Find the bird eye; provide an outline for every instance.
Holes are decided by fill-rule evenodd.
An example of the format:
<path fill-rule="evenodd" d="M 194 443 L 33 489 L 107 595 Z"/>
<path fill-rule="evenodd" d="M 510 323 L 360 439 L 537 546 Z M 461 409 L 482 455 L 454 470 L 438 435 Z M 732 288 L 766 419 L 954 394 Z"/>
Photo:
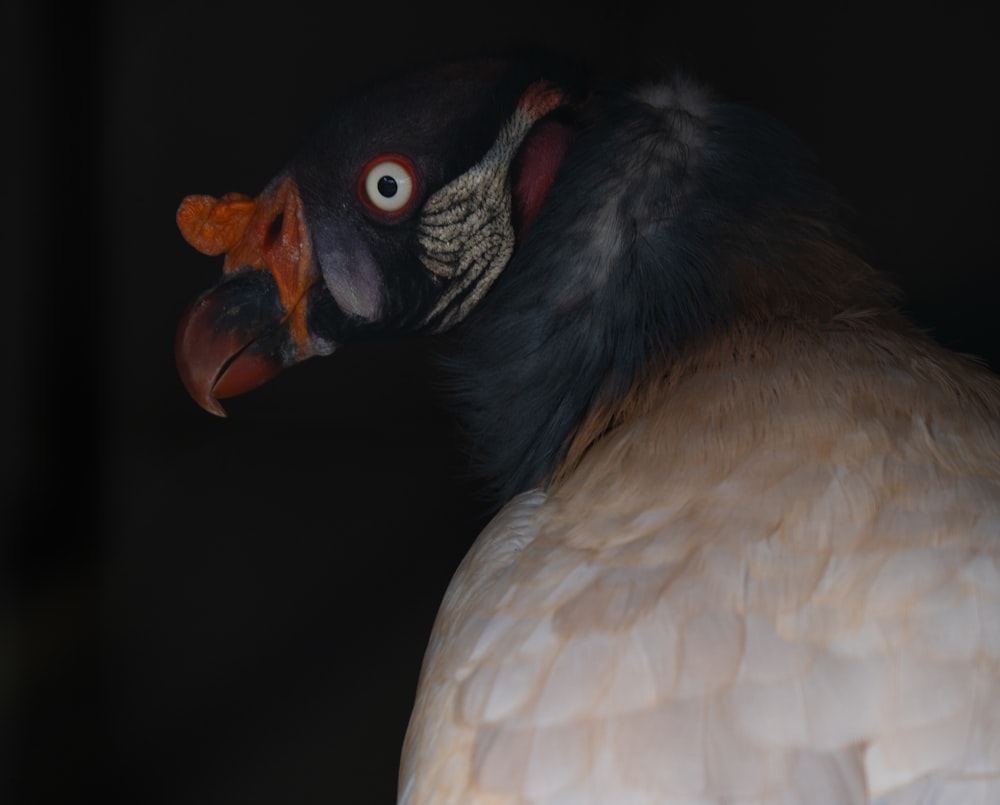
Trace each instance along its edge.
<path fill-rule="evenodd" d="M 368 163 L 361 175 L 359 182 L 359 193 L 363 202 L 378 211 L 390 214 L 400 214 L 406 210 L 414 196 L 415 184 L 415 174 L 412 165 L 403 157 L 393 155 L 379 157 Z"/>

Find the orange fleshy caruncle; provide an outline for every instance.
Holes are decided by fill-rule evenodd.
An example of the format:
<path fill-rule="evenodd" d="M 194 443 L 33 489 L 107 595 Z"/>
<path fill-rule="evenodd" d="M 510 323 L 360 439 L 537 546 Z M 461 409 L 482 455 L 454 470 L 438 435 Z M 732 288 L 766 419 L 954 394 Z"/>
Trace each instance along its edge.
<path fill-rule="evenodd" d="M 256 199 L 237 193 L 229 193 L 217 199 L 211 196 L 199 195 L 188 196 L 182 202 L 177 213 L 177 224 L 186 241 L 199 251 L 208 255 L 226 254 L 222 270 L 227 273 L 245 266 L 269 270 L 277 282 L 282 303 L 289 316 L 289 326 L 296 344 L 304 350 L 308 342 L 304 313 L 299 304 L 307 290 L 317 281 L 318 275 L 312 257 L 311 245 L 302 210 L 302 204 L 294 181 L 288 176 L 260 194 Z"/>
<path fill-rule="evenodd" d="M 229 193 L 218 199 L 207 195 L 192 195 L 184 198 L 176 214 L 177 224 L 185 240 L 202 254 L 214 256 L 227 252 L 241 241 L 256 208 L 256 201 L 250 197 L 239 193 Z"/>
<path fill-rule="evenodd" d="M 232 331 L 219 328 L 219 317 L 223 312 L 230 321 L 238 316 L 220 289 L 207 292 L 183 317 L 178 331 L 176 352 L 179 370 L 190 393 L 205 409 L 220 415 L 225 414 L 215 399 L 242 393 L 267 381 L 278 372 L 287 356 L 261 354 L 261 338 L 278 327 L 286 328 L 299 360 L 310 355 L 303 297 L 320 276 L 312 257 L 311 244 L 297 187 L 291 177 L 283 177 L 255 198 L 233 192 L 218 198 L 201 195 L 185 197 L 177 211 L 177 222 L 184 239 L 200 252 L 210 255 L 225 254 L 223 272 L 227 275 L 244 267 L 267 272 L 273 277 L 277 292 L 273 319 Z"/>

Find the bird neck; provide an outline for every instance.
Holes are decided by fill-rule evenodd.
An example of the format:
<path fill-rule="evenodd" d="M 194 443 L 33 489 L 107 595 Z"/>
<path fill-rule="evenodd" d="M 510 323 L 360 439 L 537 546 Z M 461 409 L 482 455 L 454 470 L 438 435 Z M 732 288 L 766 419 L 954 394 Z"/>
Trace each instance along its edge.
<path fill-rule="evenodd" d="M 474 459 L 502 501 L 532 486 L 543 486 L 575 463 L 607 432 L 641 411 L 666 387 L 662 380 L 720 334 L 763 327 L 778 321 L 813 330 L 852 309 L 886 309 L 884 284 L 839 240 L 828 192 L 804 174 L 780 167 L 795 161 L 801 146 L 771 123 L 744 120 L 744 111 L 711 105 L 702 94 L 682 82 L 606 98 L 575 141 L 531 229 L 491 291 L 461 327 L 458 350 L 446 358 Z"/>

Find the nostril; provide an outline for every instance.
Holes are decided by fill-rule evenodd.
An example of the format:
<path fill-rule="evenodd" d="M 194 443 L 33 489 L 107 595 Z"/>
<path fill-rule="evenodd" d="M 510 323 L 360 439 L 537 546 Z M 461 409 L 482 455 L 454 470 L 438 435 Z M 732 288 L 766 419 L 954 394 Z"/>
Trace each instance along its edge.
<path fill-rule="evenodd" d="M 276 240 L 280 235 L 283 227 L 284 213 L 280 212 L 274 219 L 268 228 L 267 237 L 267 243 L 269 244 Z"/>

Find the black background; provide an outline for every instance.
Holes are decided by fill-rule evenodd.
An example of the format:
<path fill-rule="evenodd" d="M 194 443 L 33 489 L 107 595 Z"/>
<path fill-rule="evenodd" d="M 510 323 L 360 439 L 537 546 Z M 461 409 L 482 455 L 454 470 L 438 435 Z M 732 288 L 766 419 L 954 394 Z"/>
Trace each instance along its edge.
<path fill-rule="evenodd" d="M 108 3 L 73 10 L 15 1 L 3 9 L 4 146 L 2 488 L 0 616 L 0 802 L 83 801 L 161 803 L 392 802 L 400 747 L 424 645 L 445 584 L 485 516 L 420 344 L 368 345 L 306 363 L 254 393 L 229 402 L 226 422 L 207 416 L 186 397 L 173 366 L 173 331 L 186 303 L 216 278 L 221 262 L 198 255 L 180 239 L 173 221 L 177 204 L 186 193 L 256 192 L 281 165 L 302 128 L 335 96 L 374 75 L 431 59 L 527 45 L 562 52 L 609 70 L 683 68 L 727 96 L 771 111 L 816 150 L 824 173 L 852 203 L 867 257 L 902 284 L 911 313 L 946 343 L 1000 366 L 1000 329 L 996 317 L 997 60 L 986 13 L 951 5 L 899 14 L 818 6 L 606 3 L 573 8 L 546 2 L 496 4 L 408 3 L 200 2 Z"/>

